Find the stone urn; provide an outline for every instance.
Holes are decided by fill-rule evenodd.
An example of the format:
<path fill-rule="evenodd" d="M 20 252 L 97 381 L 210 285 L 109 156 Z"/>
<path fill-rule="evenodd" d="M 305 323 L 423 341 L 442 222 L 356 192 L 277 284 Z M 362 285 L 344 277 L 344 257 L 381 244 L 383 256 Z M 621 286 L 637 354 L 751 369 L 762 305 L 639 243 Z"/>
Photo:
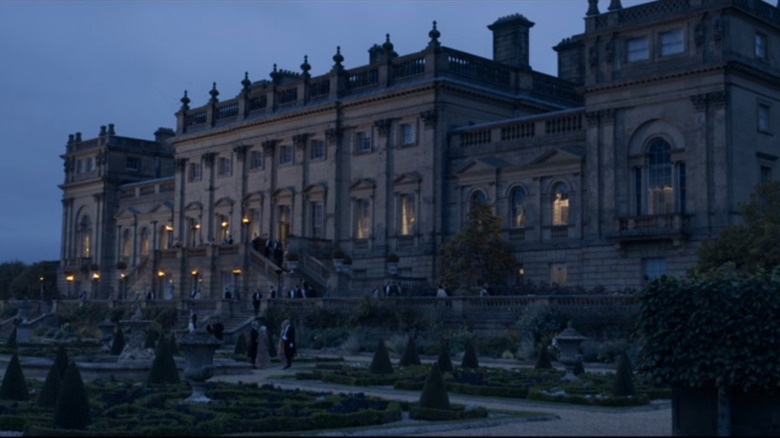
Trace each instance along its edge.
<path fill-rule="evenodd" d="M 105 318 L 98 326 L 100 333 L 100 342 L 105 343 L 104 347 L 107 347 L 110 351 L 112 340 L 113 342 L 114 323 Z"/>
<path fill-rule="evenodd" d="M 143 319 L 141 315 L 140 305 L 137 300 L 134 304 L 136 308 L 135 312 L 129 320 L 120 320 L 119 322 L 121 329 L 128 333 L 125 346 L 118 359 L 118 362 L 153 361 L 154 357 L 154 350 L 143 348 L 146 340 L 146 332 L 152 321 Z"/>
<path fill-rule="evenodd" d="M 582 341 L 586 338 L 573 328 L 571 321 L 569 321 L 565 330 L 558 334 L 555 338 L 560 351 L 559 361 L 565 366 L 566 372 L 561 381 L 580 381 L 574 374 L 574 370 L 576 365 L 581 358 L 579 351 L 579 347 Z"/>
<path fill-rule="evenodd" d="M 186 399 L 181 403 L 209 403 L 210 399 L 204 395 L 205 381 L 214 375 L 214 365 L 213 360 L 215 351 L 222 343 L 203 328 L 199 328 L 189 333 L 181 338 L 178 343 L 184 354 L 185 360 L 185 364 L 183 374 L 193 388 L 193 393 Z"/>

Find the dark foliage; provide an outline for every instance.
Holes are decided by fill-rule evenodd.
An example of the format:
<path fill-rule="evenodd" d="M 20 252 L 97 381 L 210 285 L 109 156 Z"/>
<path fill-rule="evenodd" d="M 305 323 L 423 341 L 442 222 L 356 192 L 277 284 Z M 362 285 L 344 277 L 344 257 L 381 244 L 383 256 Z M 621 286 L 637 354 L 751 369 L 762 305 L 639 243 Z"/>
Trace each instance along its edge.
<path fill-rule="evenodd" d="M 7 400 L 12 400 L 23 401 L 29 399 L 29 393 L 24 375 L 21 366 L 18 355 L 14 353 L 7 367 L 0 386 L 0 399 Z"/>
<path fill-rule="evenodd" d="M 17 347 L 17 330 L 16 326 L 14 326 L 11 331 L 7 340 L 6 347 L 10 349 L 16 349 Z"/>
<path fill-rule="evenodd" d="M 180 380 L 178 370 L 173 356 L 170 349 L 170 343 L 163 334 L 159 341 L 155 352 L 155 356 L 147 380 L 147 384 L 177 384 Z"/>
<path fill-rule="evenodd" d="M 238 336 L 236 344 L 234 348 L 234 355 L 243 357 L 248 354 L 248 349 L 247 340 L 245 335 L 242 331 Z"/>
<path fill-rule="evenodd" d="M 160 334 L 157 330 L 151 329 L 146 332 L 146 336 L 145 341 L 143 347 L 145 349 L 155 349 L 157 344 L 158 339 L 160 338 Z"/>
<path fill-rule="evenodd" d="M 60 381 L 63 379 L 69 363 L 68 353 L 64 345 L 58 343 L 55 359 L 53 365 L 58 369 L 59 373 Z"/>
<path fill-rule="evenodd" d="M 392 374 L 394 370 L 385 345 L 384 340 L 379 340 L 369 368 L 370 373 L 375 374 Z"/>
<path fill-rule="evenodd" d="M 552 363 L 551 357 L 546 345 L 542 344 L 535 364 L 535 369 L 549 369 L 553 368 Z"/>
<path fill-rule="evenodd" d="M 633 373 L 630 361 L 627 354 L 624 352 L 619 356 L 616 368 L 616 373 L 613 388 L 613 395 L 617 397 L 624 396 L 635 395 L 636 393 L 635 387 L 633 381 Z"/>
<path fill-rule="evenodd" d="M 110 352 L 113 355 L 117 355 L 121 354 L 126 344 L 123 331 L 120 326 L 115 329 L 115 335 L 113 336 L 113 340 Z"/>
<path fill-rule="evenodd" d="M 46 408 L 52 408 L 56 407 L 57 399 L 61 385 L 61 377 L 59 369 L 55 361 L 50 367 L 43 385 L 38 395 L 37 402 L 39 406 Z"/>
<path fill-rule="evenodd" d="M 409 336 L 402 356 L 399 362 L 399 366 L 405 367 L 413 365 L 419 365 L 421 364 L 417 350 L 417 348 L 414 342 L 413 336 Z"/>
<path fill-rule="evenodd" d="M 59 392 L 55 409 L 53 423 L 55 427 L 66 429 L 84 429 L 91 423 L 90 406 L 88 396 L 78 366 L 74 361 L 70 361 Z"/>
<path fill-rule="evenodd" d="M 437 362 L 434 362 L 426 379 L 419 401 L 419 405 L 424 408 L 443 409 L 450 409 L 450 403 L 443 377 Z"/>
<path fill-rule="evenodd" d="M 461 365 L 462 368 L 471 368 L 475 369 L 479 367 L 478 359 L 475 348 L 472 342 L 470 341 L 466 343 L 465 350 Z"/>
<path fill-rule="evenodd" d="M 449 354 L 449 342 L 445 341 L 440 342 L 440 350 L 437 361 L 440 372 L 448 372 L 452 373 L 453 367 Z"/>
<path fill-rule="evenodd" d="M 179 354 L 179 347 L 175 337 L 175 333 L 171 333 L 170 340 L 170 348 L 171 354 L 175 356 L 175 355 Z"/>

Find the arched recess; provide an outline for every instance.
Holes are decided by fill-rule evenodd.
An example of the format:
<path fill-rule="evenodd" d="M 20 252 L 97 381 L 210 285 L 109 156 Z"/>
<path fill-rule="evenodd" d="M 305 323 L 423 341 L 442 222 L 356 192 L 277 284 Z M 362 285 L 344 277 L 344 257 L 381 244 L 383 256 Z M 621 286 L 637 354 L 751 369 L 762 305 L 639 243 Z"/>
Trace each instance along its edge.
<path fill-rule="evenodd" d="M 185 245 L 189 247 L 196 247 L 203 244 L 204 242 L 202 227 L 203 217 L 203 204 L 196 201 L 195 202 L 191 202 L 185 207 L 186 235 L 186 240 Z"/>
<path fill-rule="evenodd" d="M 530 205 L 529 198 L 529 190 L 523 183 L 517 183 L 509 186 L 506 192 L 507 208 L 508 215 L 506 222 L 511 229 L 517 229 L 524 228 L 529 225 L 528 214 L 528 210 Z"/>
<path fill-rule="evenodd" d="M 350 187 L 350 194 L 352 210 L 351 218 L 352 222 L 351 230 L 353 239 L 359 248 L 366 249 L 369 242 L 373 234 L 374 211 L 376 184 L 374 179 L 364 178 L 354 181 Z"/>
<path fill-rule="evenodd" d="M 259 238 L 262 234 L 263 206 L 265 198 L 265 195 L 263 191 L 249 192 L 243 199 L 244 211 L 244 215 L 242 218 L 242 223 L 248 227 L 248 235 L 250 239 Z"/>
<path fill-rule="evenodd" d="M 287 236 L 292 235 L 293 225 L 293 219 L 295 216 L 294 205 L 296 190 L 292 187 L 285 187 L 277 189 L 272 195 L 274 213 L 274 232 L 277 240 L 281 241 L 285 249 L 287 245 Z"/>
<path fill-rule="evenodd" d="M 214 205 L 215 219 L 215 228 L 214 233 L 217 242 L 224 244 L 229 242 L 233 235 L 234 223 L 233 217 L 235 201 L 229 197 L 223 197 L 216 201 Z"/>
<path fill-rule="evenodd" d="M 319 183 L 311 184 L 304 189 L 302 193 L 304 202 L 304 236 L 314 239 L 326 239 L 326 221 L 327 201 L 328 188 L 326 183 L 321 182 Z"/>
<path fill-rule="evenodd" d="M 408 172 L 401 175 L 393 181 L 393 186 L 395 206 L 393 223 L 396 229 L 395 235 L 405 238 L 409 238 L 420 233 L 418 212 L 420 211 L 420 193 L 422 180 L 422 176 L 417 172 Z"/>

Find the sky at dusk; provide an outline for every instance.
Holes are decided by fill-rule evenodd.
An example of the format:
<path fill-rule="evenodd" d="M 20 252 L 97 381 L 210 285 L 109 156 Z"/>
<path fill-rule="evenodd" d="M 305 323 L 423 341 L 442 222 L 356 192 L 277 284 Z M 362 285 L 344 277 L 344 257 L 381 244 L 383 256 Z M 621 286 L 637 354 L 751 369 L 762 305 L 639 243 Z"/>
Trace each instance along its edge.
<path fill-rule="evenodd" d="M 213 81 L 217 83 L 221 101 L 238 95 L 245 70 L 252 81 L 268 79 L 275 63 L 279 68 L 298 72 L 306 54 L 314 77 L 331 70 L 336 47 L 340 45 L 346 69 L 367 65 L 371 45 L 383 43 L 388 33 L 398 55 L 404 55 L 425 49 L 435 19 L 442 45 L 488 58 L 492 58 L 492 34 L 486 27 L 499 18 L 519 12 L 535 24 L 530 33 L 530 64 L 534 70 L 557 75 L 557 57 L 552 48 L 564 38 L 583 32 L 588 0 L 375 1 L 288 0 L 280 1 L 74 1 L 0 0 L 0 95 L 4 102 L 0 109 L 0 263 L 17 260 L 28 264 L 59 259 L 61 235 L 63 160 L 68 135 L 79 131 L 85 140 L 97 137 L 101 125 L 115 124 L 116 135 L 152 140 L 158 127 L 176 128 L 175 113 L 186 88 L 193 108 L 206 104 Z M 622 0 L 624 8 L 648 2 Z M 601 0 L 598 7 L 604 13 L 611 2 Z"/>

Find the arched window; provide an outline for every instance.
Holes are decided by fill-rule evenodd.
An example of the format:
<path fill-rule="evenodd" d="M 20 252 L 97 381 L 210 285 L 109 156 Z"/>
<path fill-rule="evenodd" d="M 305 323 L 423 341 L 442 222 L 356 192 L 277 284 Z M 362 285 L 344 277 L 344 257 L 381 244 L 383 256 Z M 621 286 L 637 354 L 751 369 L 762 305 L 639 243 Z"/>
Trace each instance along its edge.
<path fill-rule="evenodd" d="M 510 200 L 511 204 L 510 206 L 512 217 L 512 227 L 517 228 L 523 228 L 526 224 L 526 215 L 524 205 L 525 196 L 526 196 L 525 192 L 521 187 L 517 187 L 512 190 Z"/>
<path fill-rule="evenodd" d="M 473 192 L 470 199 L 469 208 L 470 209 L 477 204 L 486 204 L 487 202 L 487 198 L 485 194 L 485 193 L 480 190 L 478 190 Z"/>
<path fill-rule="evenodd" d="M 90 258 L 91 232 L 91 221 L 89 216 L 83 216 L 79 222 L 78 228 L 77 230 L 79 246 L 78 251 L 81 257 L 86 258 Z"/>
<path fill-rule="evenodd" d="M 149 232 L 148 228 L 144 227 L 141 231 L 140 252 L 142 256 L 147 256 L 149 253 L 149 244 L 150 239 Z"/>
<path fill-rule="evenodd" d="M 657 215 L 660 214 L 668 214 L 674 212 L 674 195 L 672 185 L 672 176 L 671 147 L 664 139 L 656 139 L 649 145 L 647 158 L 649 214 Z"/>
<path fill-rule="evenodd" d="M 400 197 L 400 234 L 406 236 L 414 235 L 415 227 L 414 229 L 416 219 L 415 210 L 415 198 L 414 194 L 402 194 Z"/>
<path fill-rule="evenodd" d="M 567 225 L 569 220 L 569 195 L 567 187 L 563 182 L 557 182 L 553 188 L 552 193 L 553 197 L 552 202 L 552 226 Z"/>
<path fill-rule="evenodd" d="M 129 258 L 132 254 L 132 238 L 130 229 L 124 229 L 122 237 L 122 258 Z"/>
<path fill-rule="evenodd" d="M 277 231 L 279 240 L 286 246 L 286 239 L 289 234 L 291 234 L 292 227 L 291 222 L 292 218 L 291 209 L 291 205 L 278 205 L 278 216 Z"/>

